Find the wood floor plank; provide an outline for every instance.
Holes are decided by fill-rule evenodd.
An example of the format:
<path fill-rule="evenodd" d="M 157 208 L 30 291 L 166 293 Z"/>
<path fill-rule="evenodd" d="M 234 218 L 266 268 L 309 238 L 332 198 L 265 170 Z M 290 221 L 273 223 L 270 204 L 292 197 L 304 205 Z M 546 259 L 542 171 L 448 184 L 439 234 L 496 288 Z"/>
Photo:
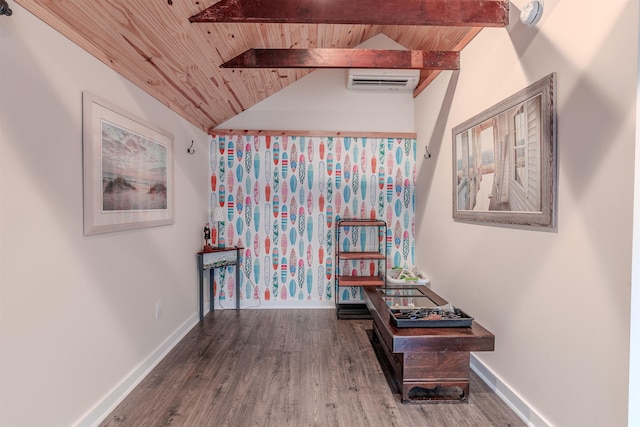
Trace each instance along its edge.
<path fill-rule="evenodd" d="M 523 422 L 472 372 L 470 404 L 402 404 L 398 393 L 393 389 L 372 348 L 367 331 L 372 328 L 371 320 L 338 320 L 334 310 L 221 310 L 208 314 L 158 365 L 100 425 L 104 427 L 143 426 L 352 426 L 525 426 Z"/>

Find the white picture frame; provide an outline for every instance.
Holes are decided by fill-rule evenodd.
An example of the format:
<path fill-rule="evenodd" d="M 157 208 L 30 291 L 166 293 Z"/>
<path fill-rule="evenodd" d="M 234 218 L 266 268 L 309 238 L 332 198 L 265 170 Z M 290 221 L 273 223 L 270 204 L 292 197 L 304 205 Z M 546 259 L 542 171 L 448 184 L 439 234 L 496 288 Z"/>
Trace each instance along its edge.
<path fill-rule="evenodd" d="M 133 115 L 88 92 L 83 92 L 83 185 L 84 207 L 84 235 L 90 235 L 174 224 L 174 180 L 173 135 L 149 122 Z"/>

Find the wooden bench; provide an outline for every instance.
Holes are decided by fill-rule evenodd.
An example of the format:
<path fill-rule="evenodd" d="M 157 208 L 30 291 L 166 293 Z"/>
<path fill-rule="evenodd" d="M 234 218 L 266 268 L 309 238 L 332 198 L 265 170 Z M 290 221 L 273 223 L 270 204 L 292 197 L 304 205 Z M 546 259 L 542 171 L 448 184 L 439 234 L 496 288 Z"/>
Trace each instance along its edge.
<path fill-rule="evenodd" d="M 471 327 L 451 328 L 397 328 L 390 319 L 390 312 L 380 292 L 374 287 L 365 288 L 365 302 L 373 318 L 373 334 L 372 341 L 382 362 L 387 364 L 396 387 L 400 393 L 402 402 L 468 402 L 470 373 L 470 351 L 493 351 L 495 338 L 493 334 L 473 320 Z M 446 305 L 446 301 L 424 285 L 414 286 L 438 305 Z"/>

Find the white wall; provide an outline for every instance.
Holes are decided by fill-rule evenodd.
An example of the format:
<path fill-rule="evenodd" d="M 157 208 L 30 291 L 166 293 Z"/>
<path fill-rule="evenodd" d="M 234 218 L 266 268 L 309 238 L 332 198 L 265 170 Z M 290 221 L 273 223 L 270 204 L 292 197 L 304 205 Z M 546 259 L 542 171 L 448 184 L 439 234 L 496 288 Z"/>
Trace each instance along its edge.
<path fill-rule="evenodd" d="M 201 229 L 207 217 L 208 149 L 207 136 L 17 5 L 12 2 L 13 16 L 0 18 L 0 389 L 0 426 L 68 426 L 77 421 L 124 380 L 148 367 L 149 356 L 166 350 L 166 340 L 187 329 L 197 318 L 197 274 L 195 254 L 201 247 Z M 175 136 L 175 225 L 83 237 L 82 148 L 82 90 L 89 91 L 138 116 L 161 126 Z M 163 317 L 155 321 L 155 301 L 162 299 Z M 193 139 L 197 154 L 188 156 L 186 149 Z"/>
<path fill-rule="evenodd" d="M 580 426 L 627 426 L 631 258 L 638 43 L 638 3 L 634 0 L 597 1 L 547 0 L 541 22 L 534 28 L 525 28 L 517 19 L 525 0 L 513 1 L 511 23 L 508 29 L 484 29 L 462 53 L 460 73 L 444 73 L 415 101 L 419 153 L 426 143 L 434 155 L 429 161 L 418 158 L 416 228 L 416 262 L 431 278 L 433 288 L 449 300 L 465 309 L 496 335 L 496 351 L 476 354 L 501 383 L 509 387 L 532 412 L 522 414 L 535 425 Z M 558 230 L 548 231 L 453 222 L 451 214 L 452 185 L 451 128 L 552 72 L 557 72 L 558 162 Z"/>
<path fill-rule="evenodd" d="M 640 128 L 637 124 L 640 123 L 640 110 L 638 107 L 640 100 L 640 74 L 637 81 L 636 97 L 636 143 L 635 158 L 634 191 L 633 242 L 632 271 L 631 314 L 630 324 L 629 385 L 629 402 L 636 402 L 640 401 L 640 231 L 640 185 L 640 147 L 637 142 L 640 141 Z M 628 426 L 635 426 L 640 425 L 640 405 L 634 404 L 629 405 Z M 640 51 L 640 34 L 636 48 Z"/>
<path fill-rule="evenodd" d="M 345 131 L 390 132 L 414 132 L 414 101 L 411 93 L 365 93 L 346 90 L 347 70 L 321 69 L 313 72 L 268 98 L 218 126 L 219 129 Z M 359 45 L 358 48 L 385 49 L 405 49 L 382 33 L 374 37 Z"/>

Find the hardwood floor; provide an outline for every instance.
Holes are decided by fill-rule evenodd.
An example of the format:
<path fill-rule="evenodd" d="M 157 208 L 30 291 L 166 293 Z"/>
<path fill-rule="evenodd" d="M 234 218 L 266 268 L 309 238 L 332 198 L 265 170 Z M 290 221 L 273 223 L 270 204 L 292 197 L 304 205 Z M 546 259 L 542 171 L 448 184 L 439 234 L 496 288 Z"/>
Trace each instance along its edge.
<path fill-rule="evenodd" d="M 272 310 L 214 311 L 196 326 L 102 423 L 103 427 L 140 426 L 420 426 L 522 426 L 526 425 L 472 372 L 469 404 L 402 404 L 398 393 L 391 389 L 372 347 L 367 332 L 372 326 L 370 320 L 337 320 L 334 309 L 317 310 Z"/>

